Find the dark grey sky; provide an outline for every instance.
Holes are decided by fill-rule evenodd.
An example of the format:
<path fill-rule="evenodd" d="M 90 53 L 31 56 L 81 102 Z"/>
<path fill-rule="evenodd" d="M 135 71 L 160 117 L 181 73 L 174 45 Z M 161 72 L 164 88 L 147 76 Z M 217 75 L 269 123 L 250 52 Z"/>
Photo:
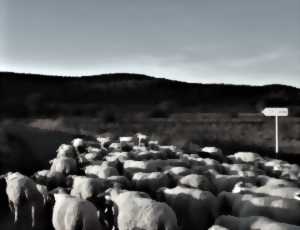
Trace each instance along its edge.
<path fill-rule="evenodd" d="M 300 87 L 300 0 L 159 0 L 27 0 L 0 0 L 0 69 L 12 71 L 72 75 L 98 74 L 109 72 L 132 72 L 193 82 L 216 82 L 240 84 L 257 84 L 282 83 Z"/>

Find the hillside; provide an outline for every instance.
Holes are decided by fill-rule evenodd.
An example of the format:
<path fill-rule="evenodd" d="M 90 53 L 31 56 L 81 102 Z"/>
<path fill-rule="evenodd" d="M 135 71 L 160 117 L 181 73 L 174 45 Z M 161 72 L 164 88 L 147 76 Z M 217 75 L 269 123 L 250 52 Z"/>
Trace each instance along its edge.
<path fill-rule="evenodd" d="M 111 110 L 115 109 L 119 110 L 130 111 L 150 112 L 154 109 L 178 112 L 214 112 L 218 113 L 257 112 L 263 107 L 267 105 L 274 106 L 288 106 L 296 109 L 300 104 L 300 90 L 293 87 L 281 85 L 255 86 L 226 85 L 218 84 L 194 84 L 155 78 L 143 75 L 131 74 L 109 74 L 96 76 L 80 77 L 68 77 L 46 76 L 26 74 L 6 73 L 4 72 L 0 74 L 0 93 L 1 115 L 5 117 L 51 116 L 64 115 L 95 115 L 104 110 Z"/>
<path fill-rule="evenodd" d="M 289 106 L 292 116 L 280 119 L 280 144 L 281 156 L 288 157 L 292 154 L 298 156 L 300 147 L 300 89 L 282 85 L 256 86 L 247 86 L 204 84 L 193 84 L 155 78 L 143 75 L 125 74 L 115 74 L 75 78 L 8 73 L 0 73 L 0 103 L 1 107 L 0 134 L 0 172 L 13 169 L 32 174 L 31 164 L 36 164 L 35 169 L 43 169 L 48 165 L 48 161 L 53 158 L 59 143 L 67 142 L 72 138 L 79 135 L 92 137 L 98 134 L 109 133 L 115 135 L 132 135 L 138 132 L 146 133 L 154 139 L 159 139 L 165 144 L 170 143 L 189 148 L 195 143 L 203 146 L 208 145 L 221 147 L 228 154 L 238 151 L 256 151 L 262 154 L 273 154 L 274 144 L 274 120 L 257 113 L 265 106 Z"/>

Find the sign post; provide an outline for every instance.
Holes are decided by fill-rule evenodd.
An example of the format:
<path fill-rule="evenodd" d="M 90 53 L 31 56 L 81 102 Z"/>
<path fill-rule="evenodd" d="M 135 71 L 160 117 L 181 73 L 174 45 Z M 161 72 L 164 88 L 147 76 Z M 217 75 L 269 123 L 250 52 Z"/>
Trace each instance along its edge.
<path fill-rule="evenodd" d="M 288 116 L 288 108 L 266 108 L 261 112 L 266 116 L 271 116 L 275 117 L 275 151 L 277 155 L 279 152 L 279 134 L 278 123 L 279 117 L 284 116 Z"/>

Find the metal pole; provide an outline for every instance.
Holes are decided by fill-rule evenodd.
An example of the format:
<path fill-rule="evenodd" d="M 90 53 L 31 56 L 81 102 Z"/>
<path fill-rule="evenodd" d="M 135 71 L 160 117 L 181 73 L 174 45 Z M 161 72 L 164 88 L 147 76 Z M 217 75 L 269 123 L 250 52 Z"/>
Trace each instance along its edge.
<path fill-rule="evenodd" d="M 276 147 L 275 145 L 276 155 L 278 156 L 279 149 L 279 145 L 278 130 L 278 116 L 275 116 L 275 143 Z"/>

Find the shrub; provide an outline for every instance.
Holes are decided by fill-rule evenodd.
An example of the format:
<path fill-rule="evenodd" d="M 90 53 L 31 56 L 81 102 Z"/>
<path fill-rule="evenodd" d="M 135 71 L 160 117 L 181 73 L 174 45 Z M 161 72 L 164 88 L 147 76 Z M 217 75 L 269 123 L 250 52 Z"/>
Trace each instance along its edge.
<path fill-rule="evenodd" d="M 117 116 L 114 110 L 110 109 L 106 110 L 105 110 L 102 116 L 102 121 L 105 123 L 115 123 L 117 120 Z"/>
<path fill-rule="evenodd" d="M 150 113 L 150 117 L 155 118 L 167 118 L 173 113 L 174 109 L 175 106 L 173 102 L 167 101 L 166 101 L 159 103 Z"/>

